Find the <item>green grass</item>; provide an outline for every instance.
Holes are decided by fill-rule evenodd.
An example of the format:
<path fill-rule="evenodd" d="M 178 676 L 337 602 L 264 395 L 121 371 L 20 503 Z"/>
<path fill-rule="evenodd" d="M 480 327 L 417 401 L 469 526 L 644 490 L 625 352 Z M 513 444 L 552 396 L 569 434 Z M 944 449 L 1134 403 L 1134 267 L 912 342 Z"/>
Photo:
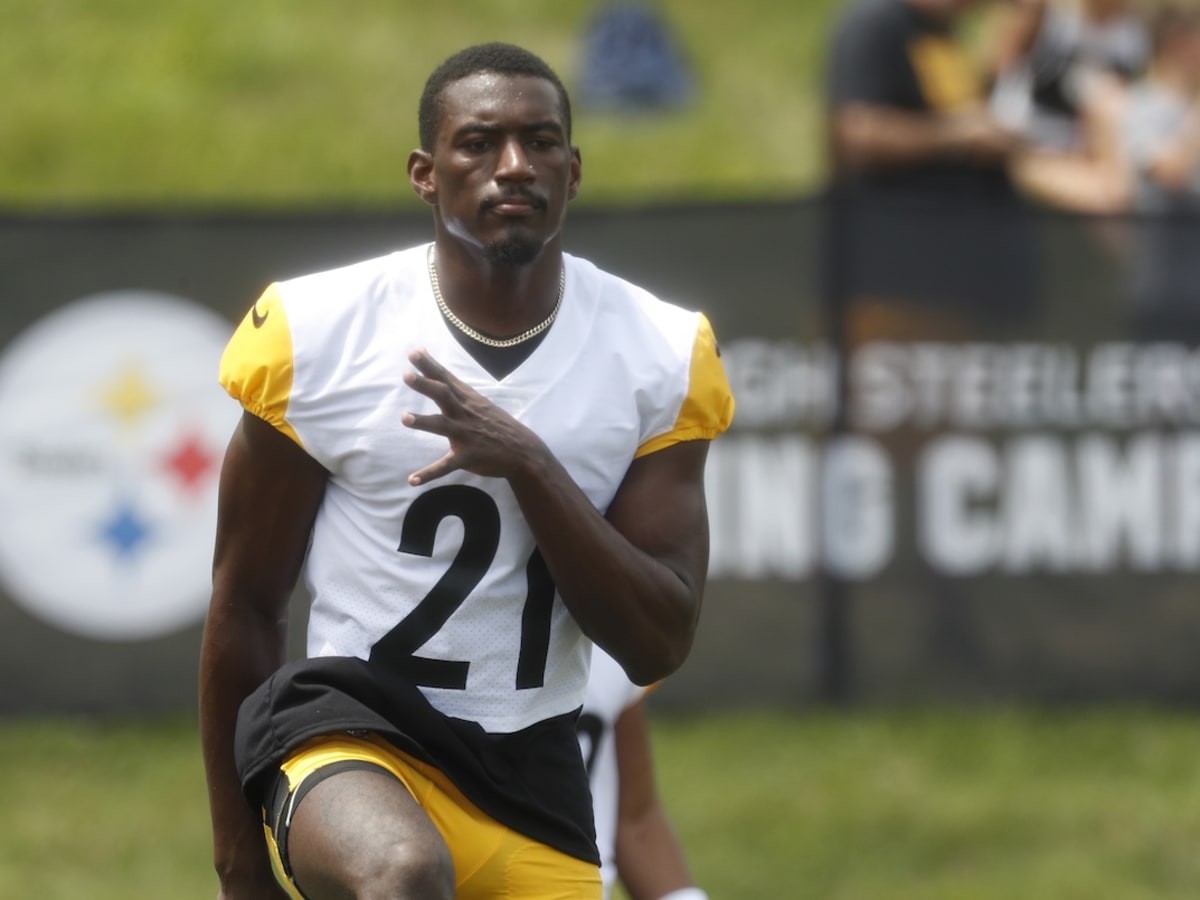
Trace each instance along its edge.
<path fill-rule="evenodd" d="M 701 882 L 713 888 L 713 896 L 915 900 L 1045 900 L 1194 897 L 1200 884 L 1200 856 L 1194 850 L 1200 822 L 1200 721 L 1186 716 L 1143 712 L 889 714 L 783 719 L 763 714 L 720 724 L 710 720 L 658 723 L 661 785 Z"/>
<path fill-rule="evenodd" d="M 682 717 L 658 715 L 653 730 L 661 789 L 698 879 L 716 899 L 815 898 L 826 900 L 1139 900 L 1194 897 L 1200 884 L 1200 718 L 1168 712 L 1111 710 L 1086 712 L 857 712 L 848 714 L 754 713 Z M 0 898 L 119 900 L 212 898 L 216 884 L 210 872 L 207 813 L 196 733 L 190 722 L 97 725 L 9 721 L 0 727 L 0 849 Z"/>
<path fill-rule="evenodd" d="M 390 207 L 415 203 L 404 172 L 407 153 L 415 145 L 415 101 L 425 76 L 442 58 L 474 41 L 501 39 L 524 44 L 544 56 L 572 86 L 584 24 L 597 4 L 580 0 L 460 0 L 437 4 L 387 0 L 51 0 L 8 0 L 0 6 L 0 83 L 5 84 L 5 108 L 0 120 L 0 208 L 198 205 L 250 207 L 334 204 Z M 660 3 L 696 71 L 701 89 L 697 102 L 682 112 L 640 120 L 579 112 L 576 137 L 586 157 L 583 202 L 637 202 L 685 197 L 772 196 L 798 192 L 818 177 L 820 138 L 816 104 L 821 51 L 837 0 L 664 0 Z"/>
<path fill-rule="evenodd" d="M 0 729 L 0 794 L 5 812 L 0 820 L 0 896 L 3 900 L 88 898 L 94 900 L 153 898 L 213 898 L 217 885 L 208 865 L 209 834 L 204 783 L 195 729 L 190 722 L 111 725 L 59 723 L 21 723 L 8 721 Z"/>

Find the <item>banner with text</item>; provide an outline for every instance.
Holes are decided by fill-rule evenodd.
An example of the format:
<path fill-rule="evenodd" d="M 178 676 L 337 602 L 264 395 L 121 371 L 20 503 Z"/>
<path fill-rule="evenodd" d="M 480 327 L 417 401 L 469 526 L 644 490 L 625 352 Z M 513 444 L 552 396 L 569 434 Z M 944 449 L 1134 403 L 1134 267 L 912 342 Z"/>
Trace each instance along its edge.
<path fill-rule="evenodd" d="M 687 665 L 654 696 L 663 706 L 802 704 L 827 699 L 1189 699 L 1200 695 L 1192 648 L 1200 636 L 1200 608 L 1190 588 L 1200 563 L 1200 346 L 1184 299 L 1155 306 L 1146 261 L 1147 223 L 1083 220 L 1043 214 L 1017 223 L 1028 240 L 994 273 L 974 259 L 905 260 L 933 289 L 893 291 L 845 236 L 856 224 L 816 201 L 572 212 L 566 248 L 712 319 L 738 403 L 734 426 L 709 452 L 710 579 L 696 648 Z M 208 599 L 218 465 L 238 410 L 215 383 L 216 363 L 234 323 L 268 282 L 429 240 L 426 212 L 283 215 L 11 216 L 0 219 L 0 629 L 1 711 L 148 712 L 194 706 L 199 635 Z M 941 211 L 905 214 L 904 228 L 953 227 Z M 306 613 L 300 591 L 291 624 L 297 653 Z M 955 290 L 936 290 L 942 266 Z"/>

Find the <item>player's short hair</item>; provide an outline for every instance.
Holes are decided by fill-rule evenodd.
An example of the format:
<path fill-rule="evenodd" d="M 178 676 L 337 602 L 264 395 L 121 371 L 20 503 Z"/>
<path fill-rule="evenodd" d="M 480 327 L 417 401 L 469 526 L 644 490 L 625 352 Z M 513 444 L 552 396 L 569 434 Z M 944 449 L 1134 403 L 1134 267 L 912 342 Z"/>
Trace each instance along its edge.
<path fill-rule="evenodd" d="M 503 42 L 490 42 L 467 47 L 448 58 L 431 73 L 426 82 L 420 99 L 418 114 L 419 140 L 423 150 L 431 151 L 434 146 L 443 109 L 442 99 L 445 86 L 462 79 L 483 72 L 495 73 L 504 76 L 531 76 L 549 81 L 558 93 L 565 132 L 569 141 L 571 134 L 571 110 L 567 91 L 557 74 L 544 60 L 524 48 Z"/>

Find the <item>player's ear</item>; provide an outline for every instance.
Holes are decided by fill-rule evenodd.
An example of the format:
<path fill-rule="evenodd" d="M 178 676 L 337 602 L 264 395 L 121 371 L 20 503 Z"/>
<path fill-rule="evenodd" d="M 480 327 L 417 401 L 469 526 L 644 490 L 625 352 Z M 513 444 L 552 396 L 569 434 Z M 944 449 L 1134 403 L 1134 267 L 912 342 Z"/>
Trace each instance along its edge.
<path fill-rule="evenodd" d="M 432 206 L 437 203 L 436 184 L 432 154 L 422 149 L 412 150 L 408 160 L 407 169 L 410 183 L 416 194 L 426 203 Z"/>
<path fill-rule="evenodd" d="M 568 199 L 573 200 L 578 194 L 581 181 L 581 171 L 582 163 L 581 152 L 577 146 L 570 146 L 572 159 L 568 187 Z"/>

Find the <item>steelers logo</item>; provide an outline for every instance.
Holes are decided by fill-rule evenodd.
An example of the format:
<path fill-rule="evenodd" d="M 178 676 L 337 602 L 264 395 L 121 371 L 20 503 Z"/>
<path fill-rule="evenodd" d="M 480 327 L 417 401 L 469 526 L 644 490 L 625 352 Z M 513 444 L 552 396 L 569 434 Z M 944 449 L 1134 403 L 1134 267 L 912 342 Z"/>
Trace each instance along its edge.
<path fill-rule="evenodd" d="M 167 294 L 123 291 L 94 295 L 59 308 L 16 337 L 0 355 L 0 585 L 15 604 L 64 631 L 101 640 L 147 639 L 175 631 L 202 620 L 210 591 L 218 468 L 239 411 L 216 382 L 219 359 L 233 327 L 211 310 Z"/>

